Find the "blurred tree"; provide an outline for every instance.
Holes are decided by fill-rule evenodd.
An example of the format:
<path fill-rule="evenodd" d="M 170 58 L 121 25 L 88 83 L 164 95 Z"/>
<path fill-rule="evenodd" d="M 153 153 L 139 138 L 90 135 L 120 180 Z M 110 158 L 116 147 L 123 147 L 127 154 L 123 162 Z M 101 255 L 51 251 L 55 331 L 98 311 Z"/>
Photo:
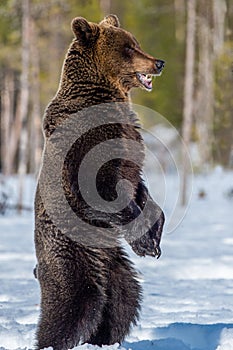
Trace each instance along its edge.
<path fill-rule="evenodd" d="M 0 78 L 1 94 L 0 92 L 1 104 L 0 116 L 1 124 L 1 169 L 4 174 L 9 174 L 16 170 L 14 163 L 18 149 L 21 121 L 19 110 L 19 99 L 20 83 L 19 85 L 21 67 L 20 62 L 20 16 L 18 16 L 18 7 L 16 3 L 8 0 L 5 0 L 0 3 L 0 70 Z"/>
<path fill-rule="evenodd" d="M 214 62 L 221 53 L 223 48 L 224 42 L 226 9 L 226 4 L 225 0 L 209 0 L 204 3 L 200 0 L 198 2 L 198 24 L 197 28 L 198 56 L 196 87 L 195 122 L 196 120 L 197 139 L 202 165 L 202 167 L 208 167 L 213 161 L 213 155 L 212 150 L 214 139 L 213 131 L 214 121 L 214 103 L 215 99 L 214 88 L 214 81 L 215 77 L 214 66 Z"/>
<path fill-rule="evenodd" d="M 232 95 L 233 89 L 232 56 L 233 48 L 233 44 L 229 42 L 225 42 L 224 49 L 221 55 L 218 59 L 216 63 L 216 71 L 215 92 L 216 98 L 214 106 L 215 110 L 214 123 L 214 141 L 213 154 L 215 162 L 219 164 L 219 163 L 226 167 L 232 166 L 232 160 L 230 160 L 231 152 L 233 148 L 233 99 Z"/>
<path fill-rule="evenodd" d="M 110 0 L 100 0 L 100 7 L 103 14 L 106 15 L 112 13 L 114 12 L 110 10 L 112 10 L 112 1 Z"/>
<path fill-rule="evenodd" d="M 184 91 L 183 116 L 182 135 L 184 143 L 183 148 L 183 155 L 182 159 L 183 165 L 182 178 L 181 203 L 183 206 L 187 204 L 186 201 L 187 183 L 190 169 L 188 169 L 189 159 L 187 159 L 187 150 L 189 146 L 191 139 L 191 135 L 193 119 L 194 95 L 194 79 L 195 47 L 196 19 L 196 0 L 192 0 L 187 2 L 187 18 L 186 41 L 186 51 L 185 68 Z"/>
<path fill-rule="evenodd" d="M 29 115 L 29 173 L 35 173 L 38 171 L 42 153 L 41 122 L 41 114 L 40 91 L 40 60 L 39 49 L 37 44 L 39 39 L 38 38 L 38 29 L 35 24 L 35 19 L 31 15 L 30 32 L 31 39 L 30 42 L 31 70 L 30 72 L 31 90 L 31 101 L 30 99 L 31 107 L 31 112 Z"/>
<path fill-rule="evenodd" d="M 22 41 L 21 50 L 21 57 L 22 67 L 21 72 L 20 83 L 19 110 L 19 125 L 20 129 L 19 150 L 19 162 L 18 166 L 19 182 L 19 189 L 18 208 L 20 212 L 23 204 L 24 178 L 27 172 L 28 148 L 28 123 L 27 123 L 29 104 L 29 77 L 30 55 L 30 5 L 29 0 L 22 0 L 21 4 L 22 8 L 22 29 L 21 34 Z"/>
<path fill-rule="evenodd" d="M 220 53 L 215 62 L 215 102 L 214 107 L 215 111 L 214 118 L 214 141 L 213 154 L 215 162 L 219 164 L 219 163 L 226 167 L 233 166 L 232 152 L 233 150 L 233 99 L 232 95 L 233 87 L 233 62 L 232 58 L 233 46 L 233 5 L 232 1 L 227 1 L 226 21 L 224 29 L 225 43 L 221 48 Z"/>

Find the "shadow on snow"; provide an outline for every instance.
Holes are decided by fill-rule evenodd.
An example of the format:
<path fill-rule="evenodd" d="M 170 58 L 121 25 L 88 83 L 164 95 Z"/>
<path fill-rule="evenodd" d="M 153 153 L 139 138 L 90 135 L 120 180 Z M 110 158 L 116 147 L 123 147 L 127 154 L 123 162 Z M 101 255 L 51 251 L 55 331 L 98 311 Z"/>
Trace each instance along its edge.
<path fill-rule="evenodd" d="M 165 327 L 160 327 L 153 329 L 151 335 L 153 340 L 145 340 L 134 342 L 124 342 L 123 347 L 126 347 L 126 349 L 139 350 L 198 350 L 216 350 L 221 341 L 223 330 L 230 329 L 233 331 L 233 324 L 223 324 L 223 323 L 208 325 L 203 325 L 187 323 L 175 323 L 169 325 Z"/>

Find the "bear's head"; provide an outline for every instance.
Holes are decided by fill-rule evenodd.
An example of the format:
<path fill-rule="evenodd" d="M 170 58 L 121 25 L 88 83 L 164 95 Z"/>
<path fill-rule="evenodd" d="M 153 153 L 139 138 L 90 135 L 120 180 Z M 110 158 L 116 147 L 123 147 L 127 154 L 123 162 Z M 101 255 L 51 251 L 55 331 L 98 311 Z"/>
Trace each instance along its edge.
<path fill-rule="evenodd" d="M 75 38 L 68 53 L 68 60 L 72 55 L 72 60 L 77 59 L 76 72 L 83 81 L 87 80 L 91 81 L 95 79 L 102 82 L 107 81 L 127 93 L 132 87 L 140 87 L 149 91 L 152 90 L 152 77 L 161 74 L 164 64 L 163 60 L 157 59 L 146 53 L 141 49 L 139 44 L 132 34 L 121 28 L 118 18 L 114 15 L 108 15 L 98 24 L 89 22 L 80 16 L 72 20 L 72 28 Z"/>

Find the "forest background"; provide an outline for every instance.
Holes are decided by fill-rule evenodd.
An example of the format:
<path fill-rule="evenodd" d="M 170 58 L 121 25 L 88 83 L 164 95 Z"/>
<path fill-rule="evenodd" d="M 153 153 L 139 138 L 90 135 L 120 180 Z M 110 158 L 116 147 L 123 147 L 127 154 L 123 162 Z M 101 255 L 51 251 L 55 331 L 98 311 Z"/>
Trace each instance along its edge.
<path fill-rule="evenodd" d="M 99 22 L 107 13 L 114 13 L 119 17 L 122 27 L 133 33 L 145 51 L 166 61 L 166 67 L 163 74 L 155 83 L 154 93 L 146 93 L 142 91 L 133 91 L 132 98 L 134 103 L 151 108 L 165 117 L 182 135 L 187 144 L 196 143 L 199 154 L 199 171 L 219 164 L 227 169 L 233 166 L 233 1 L 225 0 L 104 0 L 0 0 L 0 129 L 1 133 L 0 148 L 0 173 L 4 175 L 34 173 L 38 172 L 43 146 L 41 127 L 44 109 L 56 92 L 59 83 L 60 73 L 65 53 L 72 38 L 70 26 L 71 20 L 77 16 L 82 16 L 93 22 Z"/>

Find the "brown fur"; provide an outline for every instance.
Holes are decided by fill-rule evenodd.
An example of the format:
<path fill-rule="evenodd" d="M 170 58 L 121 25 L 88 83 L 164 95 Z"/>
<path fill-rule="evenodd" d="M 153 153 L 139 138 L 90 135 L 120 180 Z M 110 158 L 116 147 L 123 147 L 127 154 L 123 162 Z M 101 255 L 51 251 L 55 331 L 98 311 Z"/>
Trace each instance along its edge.
<path fill-rule="evenodd" d="M 137 119 L 130 107 L 129 92 L 132 87 L 143 87 L 135 73 L 158 74 L 156 59 L 142 51 L 136 39 L 129 33 L 119 27 L 119 22 L 116 16 L 110 15 L 99 24 L 91 23 L 82 18 L 75 18 L 72 23 L 72 28 L 75 38 L 70 47 L 65 59 L 58 92 L 47 108 L 44 116 L 45 158 L 48 152 L 49 141 L 66 137 L 59 128 L 76 113 L 81 135 L 72 145 L 64 160 L 62 175 L 62 184 L 66 198 L 73 212 L 81 221 L 81 225 L 72 225 L 72 220 L 67 217 L 61 206 L 57 213 L 60 221 L 70 220 L 68 229 L 63 231 L 56 224 L 44 202 L 39 178 L 35 202 L 35 241 L 38 263 L 36 272 L 41 288 L 41 315 L 37 332 L 37 349 L 51 346 L 56 350 L 63 350 L 74 347 L 80 342 L 87 342 L 100 345 L 121 342 L 129 332 L 131 325 L 136 323 L 140 307 L 141 289 L 136 277 L 136 273 L 117 239 L 123 235 L 137 254 L 142 255 L 160 256 L 159 246 L 164 220 L 164 216 L 160 208 L 150 197 L 141 177 L 144 155 L 143 143 L 139 130 Z M 131 190 L 126 186 L 123 190 L 123 197 L 131 199 L 127 207 L 116 213 L 108 213 L 88 206 L 81 194 L 77 175 L 85 155 L 95 146 L 112 139 L 120 140 L 119 150 L 125 155 L 123 159 L 113 159 L 102 166 L 96 179 L 96 187 L 102 198 L 110 203 L 116 199 L 116 186 L 120 180 L 127 179 L 131 184 Z M 106 118 L 106 123 L 91 129 L 91 122 L 99 111 L 91 108 L 83 122 L 89 126 L 87 133 L 79 115 L 85 108 L 110 102 L 119 102 L 124 104 L 111 107 L 104 116 L 101 108 L 99 117 Z M 96 245 L 83 245 L 78 236 L 88 237 L 89 232 L 85 224 L 90 224 L 97 236 Z M 53 168 L 46 168 L 48 179 L 48 192 L 53 179 Z M 56 192 L 48 194 L 52 204 L 57 204 Z M 123 231 L 121 226 L 133 222 L 129 230 Z M 137 149 L 130 148 L 130 141 L 134 141 L 139 145 Z M 113 234 L 110 238 L 106 236 L 106 229 L 112 229 Z M 133 155 L 137 163 L 132 163 L 129 159 Z M 99 160 L 94 153 L 93 164 Z M 86 173 L 87 183 L 91 174 Z M 77 236 L 72 240 L 72 234 Z"/>

